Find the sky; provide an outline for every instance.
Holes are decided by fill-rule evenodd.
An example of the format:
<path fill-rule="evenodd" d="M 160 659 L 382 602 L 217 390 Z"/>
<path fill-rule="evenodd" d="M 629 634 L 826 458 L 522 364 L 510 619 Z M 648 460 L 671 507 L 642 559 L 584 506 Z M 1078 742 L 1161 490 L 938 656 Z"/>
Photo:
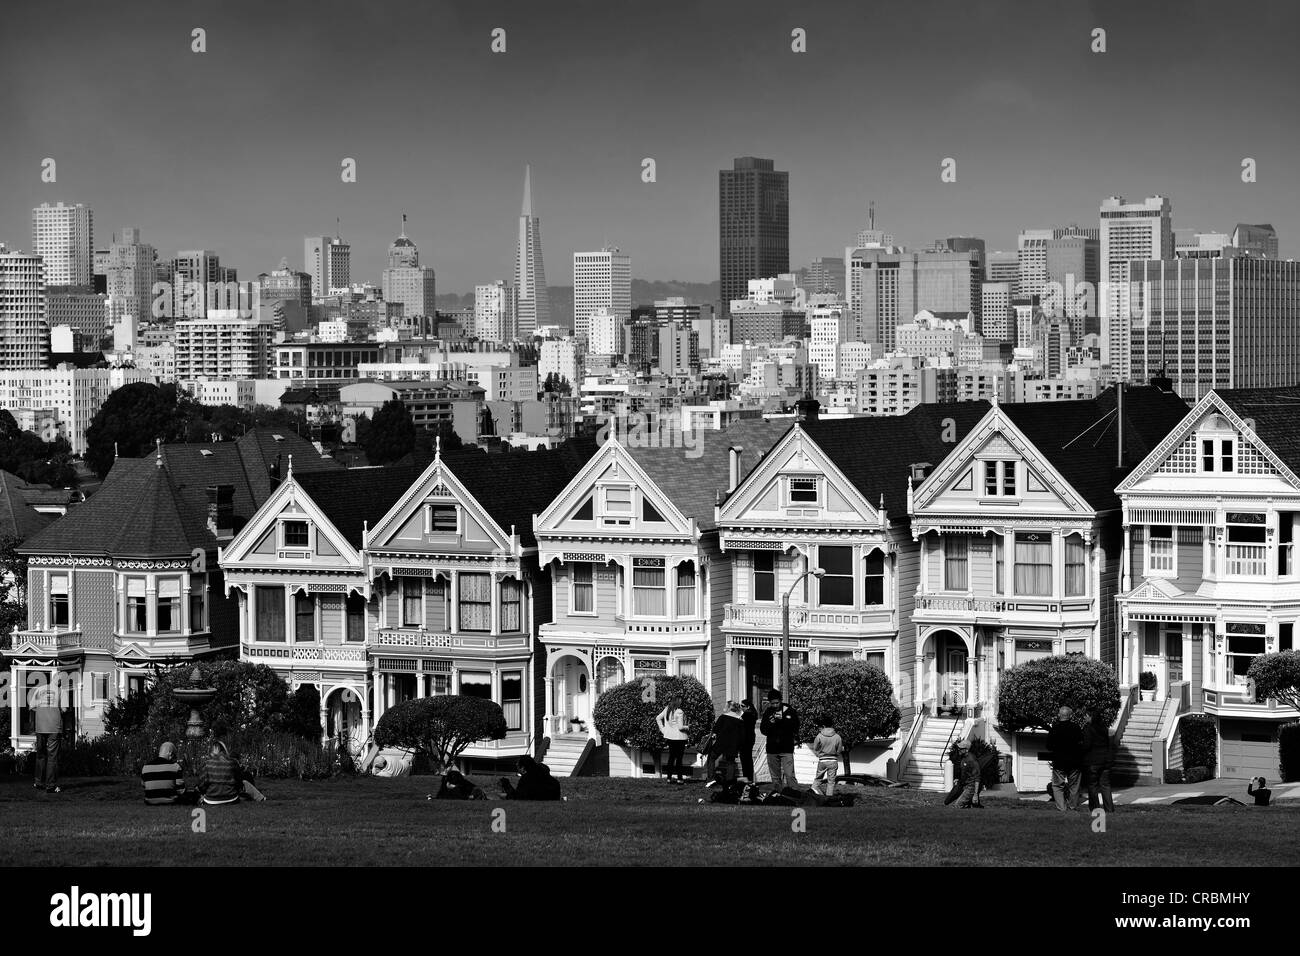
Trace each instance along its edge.
<path fill-rule="evenodd" d="M 352 247 L 352 278 L 377 282 L 404 213 L 424 264 L 436 268 L 439 292 L 470 292 L 476 283 L 511 277 L 525 163 L 530 164 L 549 283 L 571 284 L 573 252 L 612 244 L 631 254 L 636 278 L 707 282 L 718 276 L 718 172 L 738 156 L 769 157 L 790 174 L 791 266 L 844 252 L 876 202 L 877 225 L 911 246 L 954 235 L 981 235 L 989 251 L 1014 249 L 1017 231 L 1075 222 L 1094 225 L 1104 196 L 1170 196 L 1175 232 L 1228 231 L 1238 222 L 1272 222 L 1286 258 L 1300 253 L 1300 62 L 1295 51 L 1300 5 L 1289 0 L 1086 2 L 1047 0 L 910 0 L 906 3 L 743 0 L 584 0 L 440 2 L 265 0 L 44 0 L 5 4 L 0 50 L 0 241 L 30 249 L 30 208 L 44 201 L 85 202 L 94 209 L 97 247 L 126 226 L 137 226 L 165 258 L 180 249 L 211 248 L 248 279 L 287 260 L 302 269 L 303 237 L 340 232 Z M 191 52 L 191 30 L 205 29 L 207 53 Z M 342 159 L 356 159 L 356 183 L 341 182 Z M 943 159 L 956 159 L 956 182 L 939 181 Z M 1240 181 L 1245 157 L 1257 161 L 1257 182 Z M 494 28 L 506 30 L 506 53 L 490 52 Z M 45 157 L 56 159 L 57 182 L 40 181 Z M 806 30 L 807 53 L 791 52 L 794 28 Z M 1093 29 L 1106 30 L 1106 53 L 1091 52 Z M 642 160 L 654 158 L 656 182 L 642 182 Z"/>

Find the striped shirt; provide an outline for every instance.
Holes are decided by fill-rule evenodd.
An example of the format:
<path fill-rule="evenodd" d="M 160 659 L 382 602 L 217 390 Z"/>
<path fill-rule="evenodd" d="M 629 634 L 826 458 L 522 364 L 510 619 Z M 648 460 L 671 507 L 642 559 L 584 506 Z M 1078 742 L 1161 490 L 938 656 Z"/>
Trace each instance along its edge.
<path fill-rule="evenodd" d="M 200 774 L 197 788 L 203 795 L 206 803 L 225 803 L 238 801 L 242 790 L 242 783 L 238 768 L 234 761 L 227 755 L 209 756 Z"/>
<path fill-rule="evenodd" d="M 182 770 L 178 763 L 166 761 L 160 758 L 155 758 L 143 767 L 141 778 L 145 794 L 145 803 L 150 804 L 167 804 L 174 803 L 179 795 L 185 788 L 185 782 Z"/>

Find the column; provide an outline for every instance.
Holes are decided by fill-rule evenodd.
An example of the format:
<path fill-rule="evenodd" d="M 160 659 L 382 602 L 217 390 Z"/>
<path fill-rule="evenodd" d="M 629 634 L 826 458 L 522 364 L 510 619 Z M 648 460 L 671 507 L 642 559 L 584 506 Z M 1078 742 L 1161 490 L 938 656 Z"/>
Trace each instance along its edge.
<path fill-rule="evenodd" d="M 459 571 L 451 570 L 450 577 L 451 619 L 448 623 L 449 625 L 448 632 L 452 634 L 458 633 L 459 629 Z"/>
<path fill-rule="evenodd" d="M 191 578 L 187 572 L 181 575 L 181 593 L 180 614 L 181 632 L 188 637 L 192 632 L 190 616 L 190 584 Z"/>
<path fill-rule="evenodd" d="M 782 683 L 781 655 L 780 647 L 772 652 L 773 660 L 773 688 L 779 690 Z"/>
<path fill-rule="evenodd" d="M 543 704 L 543 719 L 542 736 L 552 731 L 553 720 L 555 716 L 553 712 L 554 690 L 553 677 L 548 673 L 544 680 L 544 690 L 545 698 Z"/>
<path fill-rule="evenodd" d="M 1122 531 L 1121 566 L 1121 593 L 1126 593 L 1132 588 L 1131 579 L 1131 566 L 1132 560 L 1131 555 L 1130 544 L 1131 526 L 1124 523 Z M 1094 542 L 1094 562 L 1097 558 L 1096 553 L 1100 548 L 1100 540 Z"/>
<path fill-rule="evenodd" d="M 323 739 L 328 739 L 329 727 L 328 714 L 329 708 L 324 693 L 324 682 L 316 685 L 319 692 L 319 715 Z M 335 729 L 336 734 L 340 729 L 337 725 Z"/>
<path fill-rule="evenodd" d="M 925 699 L 924 687 L 925 677 L 925 654 L 917 653 L 914 659 L 914 704 L 919 706 Z"/>
<path fill-rule="evenodd" d="M 421 671 L 417 671 L 416 675 L 417 679 L 416 686 L 416 698 L 419 699 L 426 697 L 426 675 Z"/>
<path fill-rule="evenodd" d="M 975 651 L 968 653 L 967 664 L 967 696 L 966 705 L 971 709 L 980 698 L 977 667 L 976 646 Z"/>
<path fill-rule="evenodd" d="M 17 748 L 20 727 L 19 718 L 19 712 L 23 695 L 25 688 L 18 682 L 23 673 L 17 665 L 10 665 L 10 713 L 11 747 Z"/>
<path fill-rule="evenodd" d="M 146 577 L 146 635 L 151 638 L 157 636 L 157 596 L 158 590 L 157 575 L 149 573 Z"/>
<path fill-rule="evenodd" d="M 500 611 L 504 576 L 497 572 L 490 572 L 491 608 L 490 633 L 495 636 L 500 634 Z"/>

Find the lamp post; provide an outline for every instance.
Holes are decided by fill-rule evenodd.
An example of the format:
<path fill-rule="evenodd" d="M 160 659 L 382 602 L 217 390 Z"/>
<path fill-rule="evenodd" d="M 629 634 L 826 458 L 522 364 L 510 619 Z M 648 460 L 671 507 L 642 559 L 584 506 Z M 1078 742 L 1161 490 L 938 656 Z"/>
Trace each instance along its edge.
<path fill-rule="evenodd" d="M 782 624 L 783 630 L 781 660 L 781 681 L 782 701 L 786 700 L 788 696 L 789 656 L 789 603 L 792 592 L 807 576 L 811 575 L 817 578 L 823 577 L 825 572 L 820 568 L 804 570 L 784 594 L 782 600 Z"/>

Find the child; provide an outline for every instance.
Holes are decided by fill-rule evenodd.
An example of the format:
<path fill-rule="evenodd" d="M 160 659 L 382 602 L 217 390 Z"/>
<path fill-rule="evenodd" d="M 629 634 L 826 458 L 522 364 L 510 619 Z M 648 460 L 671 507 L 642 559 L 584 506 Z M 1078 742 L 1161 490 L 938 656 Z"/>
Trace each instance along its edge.
<path fill-rule="evenodd" d="M 813 793 L 818 793 L 818 783 L 825 779 L 825 796 L 833 796 L 835 791 L 836 778 L 843 749 L 842 739 L 828 721 L 813 741 L 813 751 L 818 761 L 816 774 L 812 787 Z"/>

